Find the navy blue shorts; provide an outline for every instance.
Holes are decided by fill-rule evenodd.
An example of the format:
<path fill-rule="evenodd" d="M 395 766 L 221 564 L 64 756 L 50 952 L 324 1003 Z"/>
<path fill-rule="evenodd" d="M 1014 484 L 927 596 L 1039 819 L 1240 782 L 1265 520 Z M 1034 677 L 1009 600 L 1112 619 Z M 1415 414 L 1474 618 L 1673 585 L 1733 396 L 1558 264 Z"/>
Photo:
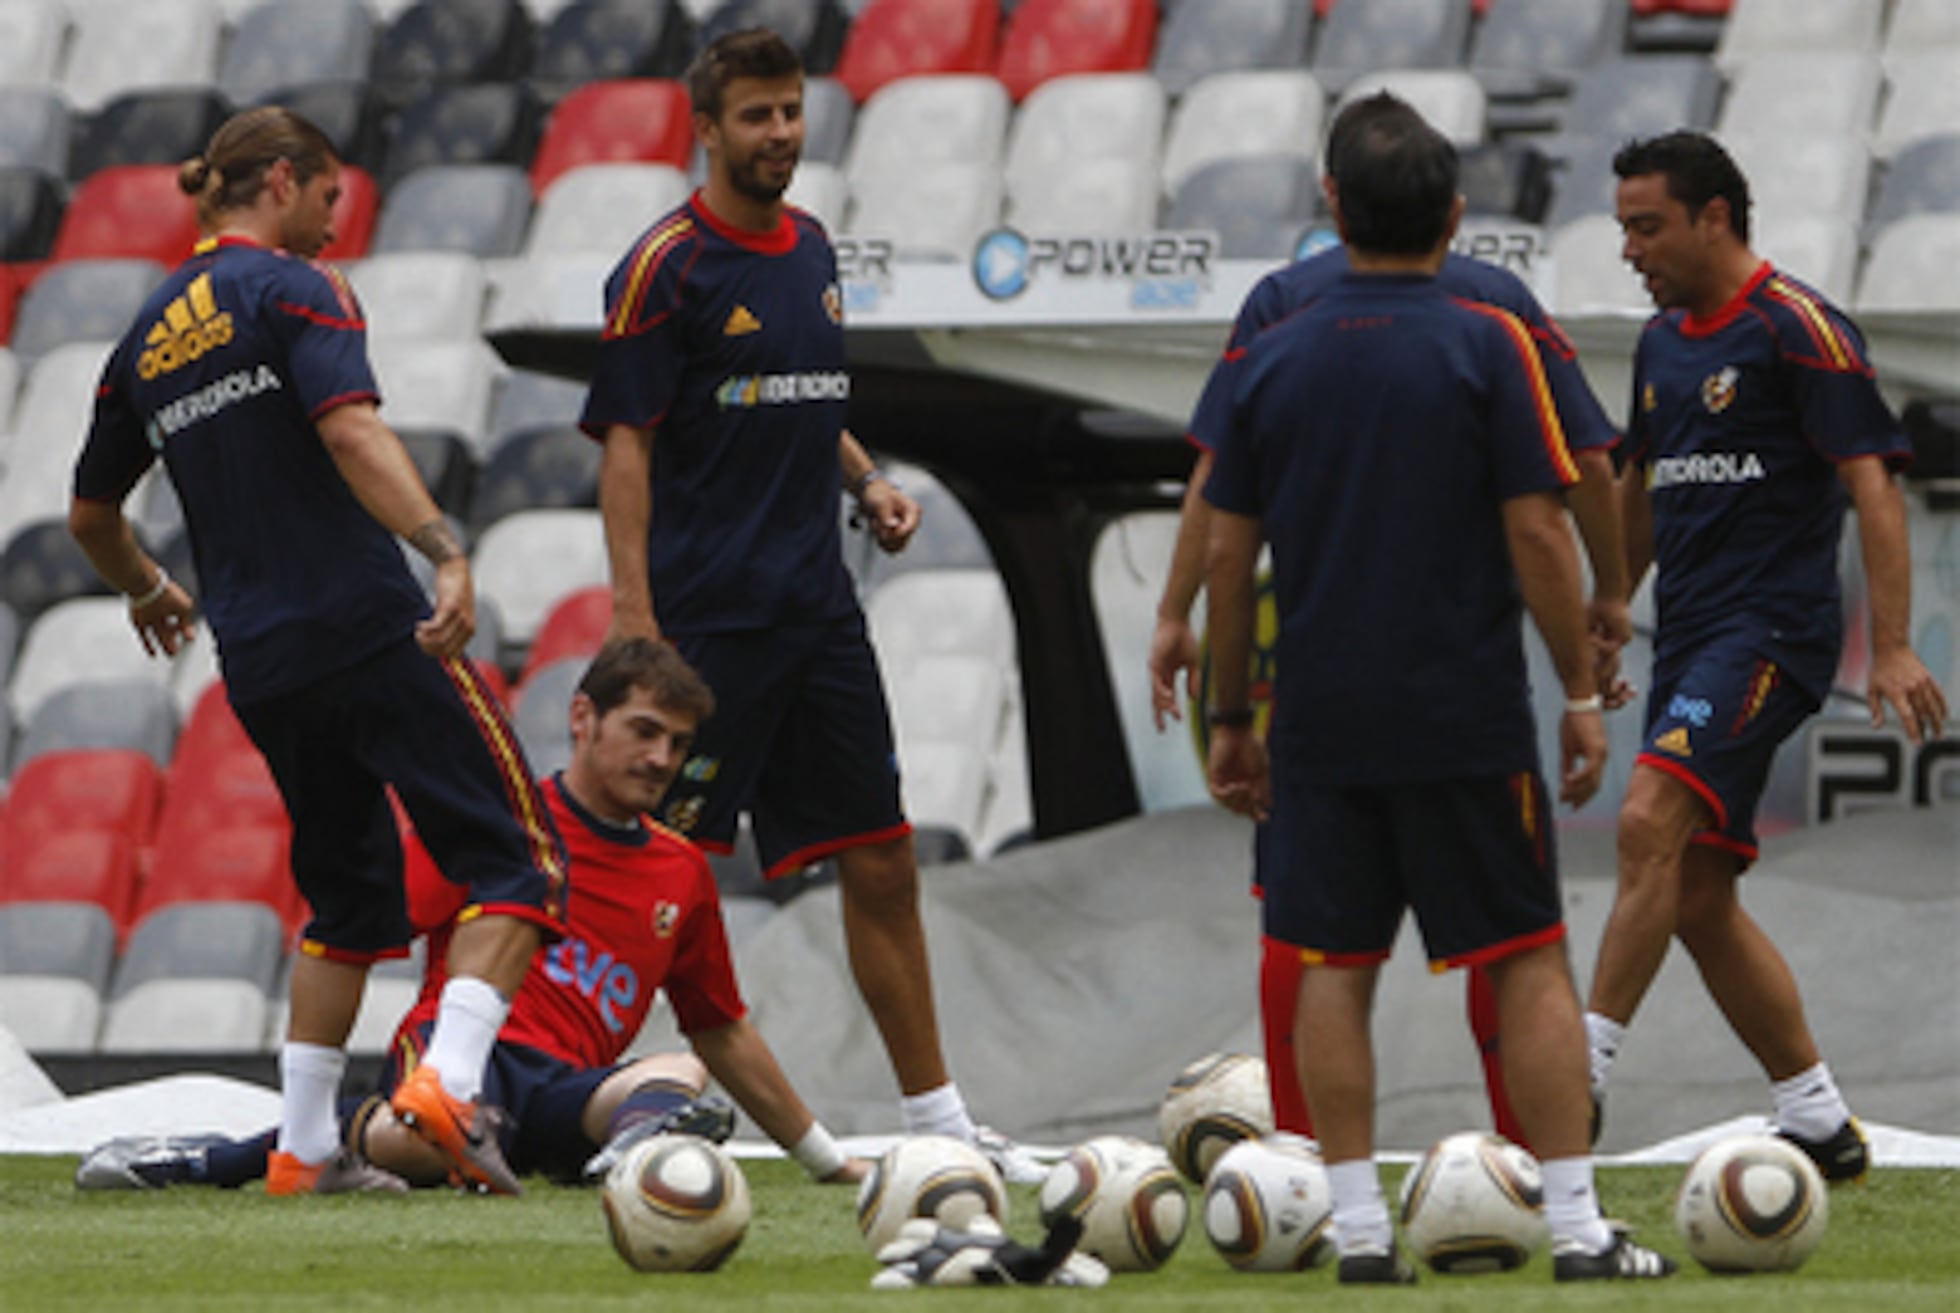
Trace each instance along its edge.
<path fill-rule="evenodd" d="M 1819 706 L 1818 698 L 1748 644 L 1717 642 L 1695 650 L 1678 663 L 1656 668 L 1647 707 L 1647 729 L 1637 763 L 1665 772 L 1688 786 L 1707 806 L 1715 822 L 1691 841 L 1731 852 L 1747 867 L 1759 853 L 1753 819 L 1778 748 Z"/>
<path fill-rule="evenodd" d="M 770 878 L 793 873 L 836 852 L 909 834 L 900 802 L 895 750 L 883 685 L 860 611 L 834 622 L 769 630 L 675 636 L 672 642 L 711 686 L 717 705 L 667 796 L 661 819 L 712 852 L 731 852 L 740 813 L 750 813 L 763 870 Z"/>
<path fill-rule="evenodd" d="M 1306 962 L 1342 966 L 1367 966 L 1388 958 L 1405 911 L 1413 908 L 1433 970 L 1486 963 L 1564 937 L 1556 870 L 1553 816 L 1543 781 L 1536 772 L 1368 787 L 1334 787 L 1301 780 L 1274 757 L 1272 814 L 1257 841 L 1264 935 L 1299 948 Z"/>
<path fill-rule="evenodd" d="M 507 1117 L 498 1137 L 508 1164 L 520 1175 L 538 1173 L 566 1183 L 579 1181 L 584 1163 L 602 1146 L 588 1138 L 582 1127 L 583 1110 L 599 1087 L 626 1063 L 596 1068 L 581 1068 L 531 1047 L 499 1041 L 493 1045 L 485 1072 L 481 1100 L 505 1110 Z M 380 1094 L 390 1095 L 419 1062 L 435 1023 L 424 1022 L 413 1032 L 412 1051 L 405 1053 L 400 1042 L 392 1048 L 380 1078 Z"/>
<path fill-rule="evenodd" d="M 405 640 L 293 692 L 235 707 L 242 725 L 265 757 L 293 824 L 291 868 L 314 914 L 304 933 L 304 951 L 354 963 L 401 953 L 412 937 L 403 894 L 403 856 L 385 786 L 392 785 L 444 876 L 470 889 L 472 908 L 525 918 L 556 934 L 565 898 L 564 857 L 554 825 L 509 724 L 474 666 L 462 659 L 439 663 Z"/>

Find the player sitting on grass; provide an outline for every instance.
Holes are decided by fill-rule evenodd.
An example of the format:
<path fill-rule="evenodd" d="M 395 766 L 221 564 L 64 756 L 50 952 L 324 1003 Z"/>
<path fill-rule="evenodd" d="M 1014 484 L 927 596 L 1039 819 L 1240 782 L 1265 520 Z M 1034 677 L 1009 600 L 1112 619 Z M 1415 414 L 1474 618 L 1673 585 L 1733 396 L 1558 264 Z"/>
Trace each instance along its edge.
<path fill-rule="evenodd" d="M 573 884 L 567 936 L 535 961 L 495 1045 L 486 1079 L 486 1101 L 510 1112 L 496 1129 L 512 1169 L 569 1180 L 597 1178 L 632 1142 L 667 1129 L 726 1139 L 734 1119 L 725 1102 L 699 1097 L 711 1073 L 761 1127 L 818 1181 L 856 1182 L 865 1166 L 845 1155 L 796 1094 L 746 1012 L 736 984 L 712 874 L 699 849 L 648 818 L 687 755 L 697 727 L 714 709 L 709 688 L 670 646 L 639 638 L 610 642 L 589 666 L 571 703 L 572 761 L 543 791 L 570 858 Z M 347 1146 L 397 1177 L 391 1187 L 443 1182 L 448 1168 L 429 1146 L 394 1119 L 385 1095 L 413 1069 L 423 1051 L 444 981 L 444 951 L 462 898 L 417 845 L 410 845 L 407 878 L 411 918 L 430 934 L 423 991 L 398 1028 L 379 1094 L 344 1110 Z M 234 1186 L 262 1177 L 275 1131 L 242 1141 L 210 1136 L 114 1139 L 86 1155 L 76 1175 L 79 1188 L 152 1188 L 180 1182 Z M 663 987 L 695 1052 L 620 1061 Z"/>

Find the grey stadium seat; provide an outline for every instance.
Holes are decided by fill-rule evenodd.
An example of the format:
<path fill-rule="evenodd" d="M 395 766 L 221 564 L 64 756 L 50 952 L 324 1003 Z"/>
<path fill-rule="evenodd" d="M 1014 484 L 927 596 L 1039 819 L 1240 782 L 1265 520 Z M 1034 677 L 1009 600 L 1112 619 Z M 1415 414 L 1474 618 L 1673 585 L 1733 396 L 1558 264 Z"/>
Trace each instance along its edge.
<path fill-rule="evenodd" d="M 77 181 L 106 168 L 135 164 L 174 164 L 199 153 L 231 112 L 231 103 L 215 90 L 204 87 L 173 87 L 138 90 L 119 95 L 94 115 L 72 144 L 68 173 Z"/>
<path fill-rule="evenodd" d="M 1313 7 L 1294 0 L 1237 0 L 1230 4 L 1180 4 L 1169 11 L 1160 30 L 1152 70 L 1170 97 L 1180 96 L 1199 80 L 1217 73 L 1261 69 L 1292 69 L 1304 66 L 1313 19 Z"/>
<path fill-rule="evenodd" d="M 506 82 L 522 75 L 529 58 L 533 36 L 531 20 L 518 0 L 421 0 L 400 13 L 379 37 L 368 79 L 389 105 L 399 107 L 433 85 Z"/>
<path fill-rule="evenodd" d="M 805 82 L 803 109 L 806 128 L 805 143 L 802 155 L 803 161 L 842 166 L 848 149 L 856 110 L 855 104 L 841 82 L 831 77 L 812 77 Z"/>
<path fill-rule="evenodd" d="M 1183 182 L 1171 204 L 1166 226 L 1170 230 L 1211 229 L 1220 233 L 1223 257 L 1234 259 L 1284 259 L 1291 255 L 1295 241 L 1316 215 L 1320 201 L 1319 173 L 1313 161 L 1296 155 L 1268 155 L 1221 160 L 1200 168 Z"/>
<path fill-rule="evenodd" d="M 1548 99 L 1568 95 L 1585 69 L 1618 53 L 1624 37 L 1629 7 L 1625 0 L 1495 0 L 1476 31 L 1468 61 L 1469 70 L 1482 83 L 1492 102 L 1489 112 L 1493 132 L 1555 126 L 1557 113 L 1542 104 Z"/>
<path fill-rule="evenodd" d="M 601 446 L 575 427 L 547 427 L 516 434 L 496 447 L 478 478 L 472 502 L 471 522 L 477 531 L 510 514 L 528 509 L 596 506 Z"/>
<path fill-rule="evenodd" d="M 1693 54 L 1610 59 L 1594 67 L 1576 88 L 1561 123 L 1562 134 L 1569 137 L 1603 137 L 1621 139 L 1651 136 L 1678 128 L 1706 129 L 1712 126 L 1722 90 L 1722 80 L 1711 61 Z"/>
<path fill-rule="evenodd" d="M 566 766 L 570 762 L 569 710 L 571 699 L 589 662 L 586 657 L 567 657 L 550 663 L 530 675 L 517 691 L 511 722 L 534 774 L 541 779 Z"/>
<path fill-rule="evenodd" d="M 7 540 L 0 557 L 0 596 L 25 620 L 31 621 L 47 608 L 68 598 L 109 593 L 108 585 L 101 580 L 68 530 L 65 518 L 34 521 L 17 529 Z"/>
<path fill-rule="evenodd" d="M 677 77 L 685 70 L 694 46 L 694 25 L 683 0 L 575 0 L 554 13 L 539 38 L 531 70 L 532 83 L 544 98 L 554 101 L 587 82 L 635 77 Z"/>
<path fill-rule="evenodd" d="M 176 705 L 167 687 L 147 682 L 117 681 L 71 686 L 48 697 L 28 722 L 12 759 L 14 772 L 41 753 L 78 749 L 133 749 L 144 753 L 161 766 L 169 766 L 178 730 Z"/>
<path fill-rule="evenodd" d="M 1616 213 L 1617 180 L 1610 163 L 1625 139 L 1614 137 L 1597 137 L 1569 143 L 1568 152 L 1556 173 L 1554 197 L 1545 221 L 1549 226 L 1558 227 L 1586 215 Z"/>
<path fill-rule="evenodd" d="M 256 7 L 242 17 L 222 53 L 216 84 L 235 104 L 248 104 L 283 88 L 319 82 L 359 81 L 367 76 L 373 44 L 372 23 L 368 10 L 357 0 L 277 0 Z"/>
<path fill-rule="evenodd" d="M 510 437 L 542 427 L 569 426 L 576 422 L 582 410 L 586 389 L 581 383 L 534 371 L 515 370 L 508 376 L 495 404 L 489 427 L 488 451 L 492 454 Z"/>
<path fill-rule="evenodd" d="M 833 72 L 848 30 L 848 18 L 836 0 L 722 0 L 705 19 L 700 29 L 699 43 L 702 47 L 727 34 L 749 28 L 766 27 L 778 33 L 799 54 L 808 74 L 823 75 Z"/>
<path fill-rule="evenodd" d="M 145 299 L 167 274 L 162 265 L 146 259 L 89 259 L 61 261 L 50 265 L 29 288 L 19 304 L 11 346 L 25 367 L 61 345 L 80 342 L 112 342 L 120 337 Z"/>
<path fill-rule="evenodd" d="M 274 991 L 286 953 L 285 932 L 277 912 L 262 903 L 242 901 L 193 901 L 168 904 L 153 911 L 134 928 L 114 975 L 110 992 L 112 1000 L 122 999 L 141 986 L 160 980 L 215 979 L 245 981 L 266 995 Z"/>
<path fill-rule="evenodd" d="M 488 258 L 514 255 L 521 249 L 533 201 L 528 175 L 516 166 L 501 164 L 432 165 L 403 177 L 385 197 L 370 250 L 374 253 L 411 250 L 453 250 Z"/>
<path fill-rule="evenodd" d="M 289 86 L 266 93 L 257 103 L 283 105 L 316 125 L 332 141 L 341 160 L 375 175 L 381 167 L 385 148 L 386 106 L 367 83 L 360 81 L 328 81 Z"/>
<path fill-rule="evenodd" d="M 1331 94 L 1340 94 L 1352 80 L 1365 74 L 1391 69 L 1444 69 L 1461 67 L 1470 24 L 1471 6 L 1462 0 L 1370 0 L 1362 4 L 1338 4 L 1323 21 L 1310 70 Z"/>
<path fill-rule="evenodd" d="M 385 191 L 411 172 L 431 166 L 493 163 L 528 167 L 543 124 L 543 107 L 534 92 L 520 83 L 431 87 L 404 107 L 394 122 L 378 181 Z"/>
<path fill-rule="evenodd" d="M 66 176 L 70 144 L 70 111 L 59 92 L 44 86 L 0 86 L 0 163 L 32 166 L 57 176 Z"/>
<path fill-rule="evenodd" d="M 1888 224 L 1918 213 L 1960 213 L 1960 133 L 1950 133 L 1921 139 L 1906 147 L 1890 161 L 1866 218 L 1867 241 Z"/>
<path fill-rule="evenodd" d="M 1552 176 L 1550 160 L 1530 142 L 1517 140 L 1500 140 L 1465 149 L 1460 154 L 1460 190 L 1466 199 L 1468 216 L 1509 216 L 1531 223 L 1542 223 L 1551 196 Z"/>
<path fill-rule="evenodd" d="M 60 224 L 64 202 L 62 187 L 54 174 L 31 166 L 0 163 L 0 261 L 31 261 L 43 259 L 48 255 Z"/>
<path fill-rule="evenodd" d="M 85 1053 L 94 1049 L 114 953 L 115 931 L 107 912 L 96 904 L 71 902 L 28 902 L 0 906 L 0 1024 L 31 1053 Z"/>

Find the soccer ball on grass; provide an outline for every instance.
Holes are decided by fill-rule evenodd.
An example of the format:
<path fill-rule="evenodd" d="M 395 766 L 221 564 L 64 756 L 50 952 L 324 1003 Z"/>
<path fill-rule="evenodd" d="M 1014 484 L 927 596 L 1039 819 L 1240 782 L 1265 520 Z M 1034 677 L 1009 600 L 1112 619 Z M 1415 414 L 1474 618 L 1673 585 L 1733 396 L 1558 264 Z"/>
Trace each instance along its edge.
<path fill-rule="evenodd" d="M 752 1212 L 746 1179 L 731 1156 L 709 1140 L 687 1135 L 656 1134 L 631 1148 L 609 1172 L 599 1191 L 614 1248 L 631 1267 L 644 1272 L 710 1271 L 721 1265 L 743 1241 Z"/>
<path fill-rule="evenodd" d="M 1297 1135 L 1276 1133 L 1262 1139 L 1242 1141 L 1225 1150 L 1212 1169 L 1204 1188 L 1202 1217 L 1206 1234 L 1222 1258 L 1238 1271 L 1281 1272 L 1303 1270 L 1321 1264 L 1333 1255 L 1331 1187 L 1322 1161 L 1313 1143 Z"/>
<path fill-rule="evenodd" d="M 1191 1182 L 1202 1185 L 1219 1156 L 1234 1143 L 1272 1134 L 1274 1122 L 1265 1061 L 1251 1055 L 1213 1053 L 1190 1064 L 1177 1074 L 1159 1107 L 1159 1131 L 1165 1149 L 1180 1172 Z"/>
<path fill-rule="evenodd" d="M 1175 1250 L 1187 1227 L 1189 1206 L 1182 1185 L 1166 1154 L 1158 1147 L 1126 1135 L 1097 1136 L 1075 1147 L 1049 1171 L 1038 1195 L 1042 1221 L 1048 1227 L 1064 1214 L 1079 1217 L 1085 1226 L 1077 1248 L 1101 1260 L 1113 1272 L 1155 1271 Z"/>
<path fill-rule="evenodd" d="M 1780 1137 L 1763 1134 L 1728 1136 L 1703 1151 L 1689 1167 L 1675 1198 L 1675 1225 L 1691 1254 L 1710 1272 L 1794 1271 L 1821 1243 L 1828 1221 L 1828 1189 L 1817 1167 L 1801 1150 Z"/>
<path fill-rule="evenodd" d="M 912 1217 L 929 1218 L 948 1228 L 966 1230 L 975 1217 L 985 1215 L 1004 1225 L 1009 1203 L 998 1171 L 982 1152 L 966 1142 L 946 1136 L 927 1135 L 902 1138 L 877 1160 L 858 1188 L 857 1223 L 874 1255 L 898 1236 L 899 1228 Z"/>
<path fill-rule="evenodd" d="M 1404 1177 L 1400 1205 L 1403 1230 L 1412 1251 L 1438 1273 L 1459 1274 L 1508 1270 L 1518 1267 L 1549 1240 L 1542 1209 L 1543 1191 L 1539 1164 L 1527 1151 L 1499 1135 L 1468 1131 L 1443 1138 Z"/>

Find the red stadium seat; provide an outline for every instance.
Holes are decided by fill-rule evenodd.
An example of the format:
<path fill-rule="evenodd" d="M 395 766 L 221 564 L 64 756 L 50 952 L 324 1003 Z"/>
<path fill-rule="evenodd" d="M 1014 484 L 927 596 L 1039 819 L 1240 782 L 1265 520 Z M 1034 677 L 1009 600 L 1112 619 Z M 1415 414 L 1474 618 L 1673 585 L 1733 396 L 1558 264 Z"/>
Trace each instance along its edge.
<path fill-rule="evenodd" d="M 591 657 L 599 650 L 612 620 L 611 590 L 602 585 L 578 590 L 563 597 L 552 607 L 533 642 L 519 680 L 520 685 L 538 669 L 559 659 Z"/>
<path fill-rule="evenodd" d="M 243 750 L 253 750 L 252 742 L 230 706 L 224 687 L 220 681 L 214 680 L 203 689 L 179 735 L 170 767 L 172 778 L 198 770 L 209 760 Z"/>
<path fill-rule="evenodd" d="M 17 305 L 24 283 L 22 275 L 15 265 L 0 263 L 0 345 L 4 345 L 11 340 Z"/>
<path fill-rule="evenodd" d="M 997 0 L 874 0 L 858 16 L 850 31 L 835 75 L 860 105 L 889 81 L 910 75 L 991 71 L 995 67 L 1000 26 Z"/>
<path fill-rule="evenodd" d="M 38 845 L 54 835 L 79 831 L 104 831 L 121 835 L 137 846 L 147 841 L 155 826 L 164 782 L 162 772 L 146 753 L 132 749 L 75 749 L 41 753 L 19 770 L 0 816 L 0 881 L 6 881 Z"/>
<path fill-rule="evenodd" d="M 358 167 L 347 165 L 341 169 L 341 195 L 334 208 L 334 241 L 321 252 L 321 259 L 333 261 L 358 259 L 367 254 L 380 206 L 380 193 L 371 175 Z"/>
<path fill-rule="evenodd" d="M 184 902 L 230 900 L 262 903 L 276 912 L 289 930 L 296 929 L 303 919 L 303 904 L 289 869 L 290 828 L 282 823 L 224 825 L 184 836 L 180 842 L 157 844 L 147 878 L 139 890 L 131 925 L 161 907 Z"/>
<path fill-rule="evenodd" d="M 684 84 L 670 79 L 618 79 L 590 83 L 567 95 L 553 111 L 531 165 L 533 193 L 541 196 L 556 176 L 581 165 L 606 162 L 656 162 L 687 169 L 693 143 L 691 110 Z"/>
<path fill-rule="evenodd" d="M 997 74 L 1017 103 L 1042 82 L 1063 74 L 1146 70 L 1153 50 L 1158 15 L 1154 0 L 1023 0 L 1009 20 Z"/>
<path fill-rule="evenodd" d="M 22 856 L 10 856 L 0 878 L 0 902 L 68 901 L 92 903 L 106 910 L 119 935 L 128 929 L 138 886 L 139 846 L 129 835 L 110 830 L 78 829 L 48 833 Z"/>
<path fill-rule="evenodd" d="M 1695 16 L 1720 17 L 1726 16 L 1732 8 L 1733 0 L 1631 0 L 1632 13 L 1644 17 L 1659 13 L 1672 12 Z"/>
<path fill-rule="evenodd" d="M 177 186 L 177 165 L 126 165 L 102 170 L 78 184 L 66 211 L 50 257 L 57 261 L 87 258 L 148 258 L 173 268 L 188 257 L 199 236 L 195 205 Z"/>

